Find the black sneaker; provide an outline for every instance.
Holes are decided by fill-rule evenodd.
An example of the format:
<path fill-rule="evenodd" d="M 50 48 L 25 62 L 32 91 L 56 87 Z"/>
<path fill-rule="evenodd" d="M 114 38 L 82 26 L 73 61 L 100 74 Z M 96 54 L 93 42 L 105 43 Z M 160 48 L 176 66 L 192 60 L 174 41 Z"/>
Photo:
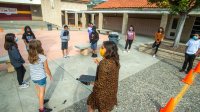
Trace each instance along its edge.
<path fill-rule="evenodd" d="M 51 112 L 53 109 L 44 107 L 44 111 L 45 110 L 44 112 Z"/>
<path fill-rule="evenodd" d="M 44 104 L 45 104 L 49 102 L 49 99 L 44 99 Z"/>
<path fill-rule="evenodd" d="M 180 69 L 179 72 L 184 72 L 186 70 Z"/>
<path fill-rule="evenodd" d="M 99 56 L 96 54 L 94 54 L 95 59 L 97 57 Z"/>
<path fill-rule="evenodd" d="M 39 112 L 50 112 L 54 109 L 44 107 L 44 109 L 42 110 L 39 109 Z"/>
<path fill-rule="evenodd" d="M 93 52 L 91 57 L 94 57 L 95 54 Z"/>

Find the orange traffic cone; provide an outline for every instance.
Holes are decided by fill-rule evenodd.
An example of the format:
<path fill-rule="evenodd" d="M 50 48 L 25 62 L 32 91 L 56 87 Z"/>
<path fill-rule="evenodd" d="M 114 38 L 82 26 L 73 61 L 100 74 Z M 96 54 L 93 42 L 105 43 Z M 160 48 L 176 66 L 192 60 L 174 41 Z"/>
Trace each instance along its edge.
<path fill-rule="evenodd" d="M 193 83 L 194 77 L 193 73 L 194 71 L 195 70 L 191 69 L 184 79 L 181 81 L 189 85 L 191 85 Z"/>
<path fill-rule="evenodd" d="M 161 107 L 160 112 L 173 112 L 173 111 L 175 107 L 175 99 L 173 98 L 171 98 L 164 108 L 162 108 Z"/>
<path fill-rule="evenodd" d="M 194 72 L 199 73 L 200 73 L 200 61 L 195 68 L 194 71 Z"/>

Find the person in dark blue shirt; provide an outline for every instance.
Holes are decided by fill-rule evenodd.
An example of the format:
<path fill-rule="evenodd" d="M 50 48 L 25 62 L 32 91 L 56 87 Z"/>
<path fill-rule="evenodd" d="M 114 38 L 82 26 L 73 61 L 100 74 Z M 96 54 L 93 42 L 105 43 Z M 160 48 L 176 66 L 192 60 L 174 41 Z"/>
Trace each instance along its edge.
<path fill-rule="evenodd" d="M 25 62 L 20 53 L 18 49 L 18 46 L 16 42 L 17 38 L 16 40 L 15 34 L 11 33 L 9 33 L 5 35 L 5 40 L 4 47 L 8 52 L 8 53 L 10 60 L 11 63 L 14 67 L 17 73 L 17 79 L 19 84 L 19 88 L 21 89 L 29 87 L 29 85 L 24 81 L 23 81 L 26 70 L 23 65 Z"/>

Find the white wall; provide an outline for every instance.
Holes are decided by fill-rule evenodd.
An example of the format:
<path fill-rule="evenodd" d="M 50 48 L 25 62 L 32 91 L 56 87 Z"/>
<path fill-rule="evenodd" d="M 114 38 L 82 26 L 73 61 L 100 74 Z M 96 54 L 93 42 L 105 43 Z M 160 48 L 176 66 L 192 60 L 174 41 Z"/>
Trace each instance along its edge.
<path fill-rule="evenodd" d="M 87 10 L 87 5 L 85 4 L 77 3 L 65 2 L 61 2 L 61 0 L 54 0 L 54 7 L 53 9 L 50 1 L 51 0 L 43 0 L 41 1 L 42 13 L 43 17 L 43 21 L 49 22 L 59 26 L 62 26 L 62 22 L 61 13 L 62 15 L 61 11 L 64 10 L 70 9 L 71 10 Z"/>
<path fill-rule="evenodd" d="M 87 10 L 87 5 L 85 4 L 78 3 L 66 2 L 62 2 L 61 6 L 61 10 L 75 10 L 76 11 Z"/>
<path fill-rule="evenodd" d="M 62 26 L 61 17 L 61 10 L 60 6 L 61 4 L 60 0 L 54 0 L 54 7 L 53 9 L 50 1 L 51 0 L 42 0 L 41 3 L 42 11 L 43 21 L 44 21 L 60 26 Z"/>
<path fill-rule="evenodd" d="M 17 3 L 30 4 L 36 4 L 40 5 L 41 4 L 41 0 L 0 0 L 0 2 L 13 3 Z"/>

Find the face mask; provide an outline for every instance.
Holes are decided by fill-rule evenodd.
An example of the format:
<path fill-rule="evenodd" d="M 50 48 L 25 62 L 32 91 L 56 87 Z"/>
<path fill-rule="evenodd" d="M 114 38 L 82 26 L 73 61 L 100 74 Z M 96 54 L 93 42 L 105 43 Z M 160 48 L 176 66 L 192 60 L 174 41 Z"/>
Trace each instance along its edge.
<path fill-rule="evenodd" d="M 100 48 L 100 54 L 103 58 L 105 54 L 105 50 L 102 48 Z"/>
<path fill-rule="evenodd" d="M 15 42 L 17 43 L 18 42 L 18 38 L 16 36 L 15 38 Z"/>
<path fill-rule="evenodd" d="M 198 37 L 197 36 L 193 36 L 194 41 L 195 40 L 198 40 Z"/>

